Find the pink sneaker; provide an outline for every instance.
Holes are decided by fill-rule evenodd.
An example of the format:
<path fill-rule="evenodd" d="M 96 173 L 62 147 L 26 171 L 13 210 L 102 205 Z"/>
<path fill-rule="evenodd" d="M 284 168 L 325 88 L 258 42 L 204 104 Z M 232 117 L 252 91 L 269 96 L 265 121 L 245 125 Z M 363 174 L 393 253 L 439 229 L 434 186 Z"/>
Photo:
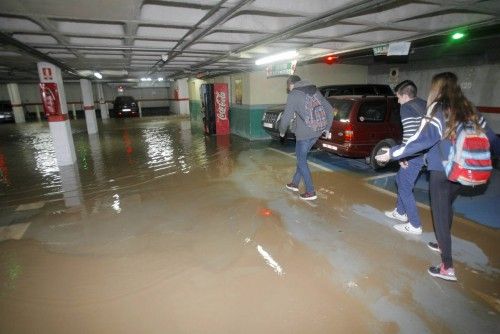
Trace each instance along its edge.
<path fill-rule="evenodd" d="M 430 275 L 434 277 L 438 277 L 445 280 L 452 281 L 457 281 L 455 274 L 454 268 L 452 267 L 445 269 L 445 267 L 443 263 L 441 263 L 440 266 L 433 266 L 429 267 L 428 272 Z"/>

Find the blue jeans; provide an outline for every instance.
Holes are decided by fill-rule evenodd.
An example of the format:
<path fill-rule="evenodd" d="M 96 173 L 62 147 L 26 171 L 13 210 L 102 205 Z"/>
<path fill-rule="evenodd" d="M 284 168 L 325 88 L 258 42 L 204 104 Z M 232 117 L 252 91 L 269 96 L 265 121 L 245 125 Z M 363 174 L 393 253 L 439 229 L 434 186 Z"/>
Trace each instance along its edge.
<path fill-rule="evenodd" d="M 420 227 L 421 223 L 419 217 L 415 199 L 413 192 L 414 185 L 417 178 L 424 163 L 423 156 L 420 156 L 408 159 L 408 168 L 400 168 L 396 176 L 396 181 L 398 189 L 397 204 L 397 212 L 400 214 L 407 214 L 408 220 L 414 227 Z"/>
<path fill-rule="evenodd" d="M 296 171 L 293 178 L 292 183 L 298 186 L 303 178 L 305 186 L 307 192 L 314 192 L 314 188 L 310 171 L 307 162 L 307 155 L 310 150 L 317 140 L 317 138 L 310 138 L 312 139 L 297 140 L 295 149 L 296 153 L 297 164 Z"/>

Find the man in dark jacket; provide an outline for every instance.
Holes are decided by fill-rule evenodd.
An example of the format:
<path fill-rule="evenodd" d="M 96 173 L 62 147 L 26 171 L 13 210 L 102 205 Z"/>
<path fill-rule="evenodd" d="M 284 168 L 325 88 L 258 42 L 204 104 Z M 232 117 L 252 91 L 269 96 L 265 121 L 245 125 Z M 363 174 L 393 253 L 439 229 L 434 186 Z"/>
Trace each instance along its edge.
<path fill-rule="evenodd" d="M 311 174 L 307 162 L 307 155 L 314 144 L 324 131 L 329 131 L 332 125 L 333 119 L 332 107 L 313 84 L 295 75 L 291 75 L 287 81 L 287 90 L 289 93 L 286 106 L 281 118 L 279 126 L 280 136 L 284 137 L 290 122 L 294 115 L 296 115 L 296 128 L 295 132 L 296 142 L 296 150 L 297 168 L 291 183 L 286 184 L 286 188 L 293 191 L 298 192 L 300 183 L 303 178 L 305 186 L 305 192 L 299 196 L 304 200 L 315 200 L 317 196 L 313 186 Z M 314 96 L 320 103 L 326 115 L 326 128 L 315 130 L 309 127 L 304 120 L 308 117 L 306 109 L 306 102 L 307 96 Z"/>

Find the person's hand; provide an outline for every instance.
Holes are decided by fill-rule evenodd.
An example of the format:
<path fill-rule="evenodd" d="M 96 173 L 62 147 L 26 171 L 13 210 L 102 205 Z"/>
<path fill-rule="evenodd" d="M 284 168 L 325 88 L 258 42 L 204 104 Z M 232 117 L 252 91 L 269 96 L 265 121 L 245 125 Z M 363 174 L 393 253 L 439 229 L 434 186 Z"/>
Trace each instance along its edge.
<path fill-rule="evenodd" d="M 408 165 L 408 161 L 404 160 L 403 160 L 399 161 L 399 163 L 400 167 L 404 169 L 408 168 L 409 164 Z"/>
<path fill-rule="evenodd" d="M 388 149 L 383 149 L 380 151 L 384 152 L 375 156 L 375 158 L 378 162 L 383 163 L 388 162 L 390 159 L 390 154 Z"/>
<path fill-rule="evenodd" d="M 281 145 L 284 145 L 286 141 L 285 134 L 282 134 L 280 133 L 279 141 Z"/>

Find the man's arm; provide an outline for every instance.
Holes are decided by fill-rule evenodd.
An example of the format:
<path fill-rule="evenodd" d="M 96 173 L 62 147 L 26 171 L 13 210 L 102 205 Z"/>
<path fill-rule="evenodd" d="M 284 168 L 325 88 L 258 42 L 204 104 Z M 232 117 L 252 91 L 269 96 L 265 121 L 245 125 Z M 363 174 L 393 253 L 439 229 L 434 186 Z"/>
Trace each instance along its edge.
<path fill-rule="evenodd" d="M 298 98 L 298 94 L 294 91 L 290 92 L 287 98 L 287 101 L 285 109 L 282 114 L 281 119 L 279 124 L 279 128 L 280 136 L 285 136 L 287 130 L 290 122 L 294 114 L 297 109 L 296 106 Z"/>
<path fill-rule="evenodd" d="M 320 102 L 322 105 L 325 111 L 327 119 L 327 125 L 325 130 L 329 132 L 330 132 L 333 121 L 334 116 L 333 113 L 333 107 L 323 95 L 319 94 L 320 96 Z"/>

